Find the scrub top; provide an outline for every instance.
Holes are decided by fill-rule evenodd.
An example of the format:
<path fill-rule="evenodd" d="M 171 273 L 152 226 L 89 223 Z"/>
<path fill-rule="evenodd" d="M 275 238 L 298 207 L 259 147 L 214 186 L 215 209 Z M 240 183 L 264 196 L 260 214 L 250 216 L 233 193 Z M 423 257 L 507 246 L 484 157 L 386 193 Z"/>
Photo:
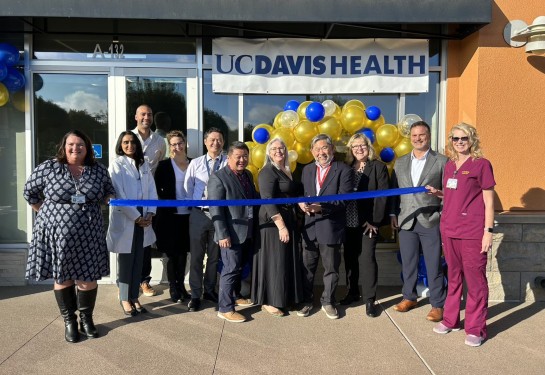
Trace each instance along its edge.
<path fill-rule="evenodd" d="M 445 166 L 443 180 L 443 191 L 444 195 L 443 202 L 443 208 L 441 218 L 441 233 L 445 236 L 450 238 L 469 239 L 482 239 L 483 235 L 485 219 L 485 206 L 482 191 L 491 189 L 495 186 L 495 182 L 491 163 L 486 159 L 482 158 L 477 159 L 469 158 L 456 170 L 455 161 L 449 160 Z M 449 179 L 456 179 L 455 188 L 448 188 L 453 184 L 452 180 L 449 184 Z"/>

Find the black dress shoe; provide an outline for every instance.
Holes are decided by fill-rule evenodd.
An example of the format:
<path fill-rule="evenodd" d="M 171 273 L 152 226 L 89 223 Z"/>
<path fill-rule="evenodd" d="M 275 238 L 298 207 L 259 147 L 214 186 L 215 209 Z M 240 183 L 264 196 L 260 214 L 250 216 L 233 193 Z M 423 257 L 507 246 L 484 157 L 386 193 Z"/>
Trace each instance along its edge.
<path fill-rule="evenodd" d="M 188 305 L 188 308 L 190 312 L 194 312 L 199 310 L 200 308 L 201 303 L 200 299 L 196 298 L 191 298 L 191 299 Z"/>
<path fill-rule="evenodd" d="M 366 315 L 369 317 L 373 317 L 371 318 L 377 317 L 377 312 L 375 302 L 374 300 L 368 300 L 366 303 Z"/>
<path fill-rule="evenodd" d="M 131 304 L 135 310 L 139 313 L 148 313 L 148 310 L 140 304 L 141 303 L 137 301 L 138 305 L 138 307 L 133 300 L 132 302 L 131 300 Z"/>
<path fill-rule="evenodd" d="M 348 293 L 339 303 L 342 305 L 349 305 L 360 300 L 361 298 L 362 297 L 358 294 L 352 294 Z"/>
<path fill-rule="evenodd" d="M 172 302 L 177 302 L 181 300 L 182 298 L 182 297 L 177 287 L 174 283 L 171 283 L 169 287 L 169 289 L 170 297 Z"/>
<path fill-rule="evenodd" d="M 178 293 L 180 296 L 180 300 L 182 301 L 187 300 L 191 298 L 191 296 L 187 291 L 183 282 L 177 282 L 176 284 L 176 288 Z"/>
<path fill-rule="evenodd" d="M 213 291 L 209 293 L 207 292 L 203 294 L 203 299 L 207 300 L 216 304 L 217 302 L 218 304 L 218 294 L 214 291 Z"/>

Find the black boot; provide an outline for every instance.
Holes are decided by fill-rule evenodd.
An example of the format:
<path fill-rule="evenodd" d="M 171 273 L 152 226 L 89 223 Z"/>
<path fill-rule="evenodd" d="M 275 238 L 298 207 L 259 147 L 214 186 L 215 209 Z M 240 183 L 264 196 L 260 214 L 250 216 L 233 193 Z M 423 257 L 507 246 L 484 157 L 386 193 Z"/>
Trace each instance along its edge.
<path fill-rule="evenodd" d="M 98 331 L 94 324 L 92 315 L 94 310 L 96 300 L 97 292 L 98 287 L 91 290 L 83 291 L 78 289 L 77 298 L 77 306 L 80 313 L 80 331 L 88 337 L 91 338 L 95 338 L 99 336 Z"/>
<path fill-rule="evenodd" d="M 169 285 L 169 291 L 172 302 L 177 302 L 181 300 L 181 296 L 179 292 L 178 293 L 177 284 L 174 282 L 170 282 Z"/>
<path fill-rule="evenodd" d="M 79 341 L 79 336 L 77 318 L 75 312 L 77 308 L 75 285 L 58 290 L 54 290 L 55 297 L 62 317 L 63 317 L 65 325 L 65 337 L 66 341 L 74 343 Z"/>

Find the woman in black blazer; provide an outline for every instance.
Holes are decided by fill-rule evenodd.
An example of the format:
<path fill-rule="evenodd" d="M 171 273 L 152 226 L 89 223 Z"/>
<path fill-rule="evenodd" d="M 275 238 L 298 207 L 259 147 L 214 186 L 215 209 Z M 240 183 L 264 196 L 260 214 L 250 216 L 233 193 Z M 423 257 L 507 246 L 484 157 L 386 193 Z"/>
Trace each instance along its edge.
<path fill-rule="evenodd" d="M 349 202 L 347 206 L 347 219 L 346 236 L 344 244 L 344 258 L 348 290 L 348 294 L 340 303 L 346 306 L 361 299 L 358 285 L 359 273 L 359 256 L 363 254 L 362 261 L 363 268 L 362 281 L 362 295 L 366 305 L 366 314 L 370 317 L 377 317 L 375 304 L 378 269 L 375 254 L 379 224 L 384 220 L 387 197 L 380 197 L 372 199 L 362 199 Z M 347 143 L 348 151 L 345 162 L 354 169 L 354 191 L 362 191 L 385 190 L 389 188 L 389 177 L 386 165 L 380 161 L 376 159 L 376 154 L 371 142 L 364 134 L 355 133 Z"/>
<path fill-rule="evenodd" d="M 180 302 L 191 297 L 185 289 L 184 281 L 187 256 L 189 249 L 189 212 L 188 207 L 158 207 L 156 217 L 154 221 L 158 250 L 166 254 L 168 258 L 167 265 L 167 274 L 170 296 L 173 302 Z M 175 130 L 168 133 L 166 137 L 169 146 L 170 158 L 159 162 L 155 175 L 155 182 L 159 199 L 185 199 L 186 197 L 183 185 L 186 171 L 190 161 L 187 157 L 187 147 L 185 135 L 180 130 Z"/>

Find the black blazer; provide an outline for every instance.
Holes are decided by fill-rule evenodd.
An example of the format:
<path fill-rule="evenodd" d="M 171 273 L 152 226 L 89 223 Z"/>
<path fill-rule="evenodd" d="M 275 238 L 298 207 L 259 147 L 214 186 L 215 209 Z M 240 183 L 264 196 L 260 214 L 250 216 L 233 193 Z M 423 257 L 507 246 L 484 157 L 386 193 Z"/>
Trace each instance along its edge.
<path fill-rule="evenodd" d="M 389 188 L 389 176 L 387 168 L 383 162 L 376 160 L 372 160 L 367 162 L 359 182 L 354 191 L 361 192 L 367 191 L 386 190 Z M 379 197 L 372 199 L 361 199 L 357 201 L 358 213 L 358 225 L 360 226 L 367 222 L 374 226 L 379 226 L 384 224 L 387 206 L 387 197 Z"/>
<path fill-rule="evenodd" d="M 344 241 L 344 237 L 346 221 L 346 201 L 340 200 L 321 203 L 322 211 L 320 214 L 305 215 L 305 222 L 304 229 L 302 234 L 305 241 L 316 241 L 321 244 L 340 244 Z M 318 196 L 342 194 L 346 194 L 353 191 L 353 169 L 343 162 L 333 161 L 331 164 L 331 168 L 328 173 Z M 302 173 L 302 181 L 304 189 L 304 196 L 309 197 L 316 196 L 316 181 L 317 167 L 314 162 L 305 166 Z"/>

